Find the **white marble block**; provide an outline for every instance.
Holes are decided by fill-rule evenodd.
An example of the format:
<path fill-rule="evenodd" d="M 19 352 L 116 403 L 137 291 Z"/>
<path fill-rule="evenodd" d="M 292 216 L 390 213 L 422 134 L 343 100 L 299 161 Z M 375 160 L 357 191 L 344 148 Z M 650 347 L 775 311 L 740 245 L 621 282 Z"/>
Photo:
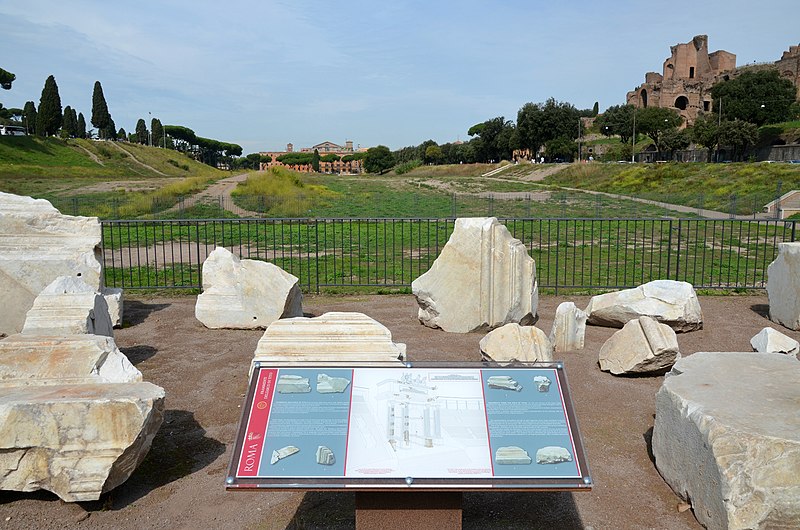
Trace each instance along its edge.
<path fill-rule="evenodd" d="M 775 260 L 767 267 L 767 290 L 769 302 L 769 317 L 772 321 L 782 325 L 787 328 L 794 330 L 800 329 L 800 242 L 778 243 L 779 253 Z"/>
<path fill-rule="evenodd" d="M 297 278 L 271 263 L 247 259 L 241 260 L 223 247 L 217 247 L 202 264 L 202 276 L 203 291 L 198 297 L 195 309 L 195 317 L 208 328 L 264 329 L 280 318 L 302 316 L 302 297 Z"/>
<path fill-rule="evenodd" d="M 671 367 L 680 356 L 679 349 L 675 332 L 669 326 L 659 323 L 651 317 L 641 317 L 625 324 L 622 329 L 614 333 L 601 348 L 599 355 L 599 361 L 601 370 L 610 372 L 615 375 L 662 372 Z"/>
<path fill-rule="evenodd" d="M 124 296 L 123 289 L 119 288 L 102 287 L 101 289 L 101 293 L 105 299 L 113 328 L 121 328 L 123 323 L 124 303 Z"/>
<path fill-rule="evenodd" d="M 691 503 L 695 516 L 704 527 L 717 529 L 800 528 L 800 423 L 798 413 L 800 398 L 800 363 L 787 355 L 764 353 L 699 352 L 679 360 L 668 374 L 656 396 L 656 414 L 652 439 L 652 447 L 657 469 L 677 495 Z"/>
<path fill-rule="evenodd" d="M 538 293 L 535 264 L 524 245 L 512 236 L 506 227 L 492 218 L 457 218 L 452 235 L 429 270 L 412 282 L 412 290 L 419 305 L 418 318 L 424 325 L 450 332 L 466 333 L 471 331 L 492 329 L 513 322 L 525 325 L 535 323 L 538 301 Z"/>
<path fill-rule="evenodd" d="M 702 329 L 703 323 L 702 312 L 693 286 L 686 282 L 667 280 L 655 280 L 634 288 L 600 295 L 592 297 L 585 311 L 588 315 L 588 324 L 612 327 L 621 327 L 628 321 L 644 316 L 649 316 L 679 332 L 683 332 Z"/>
<path fill-rule="evenodd" d="M 0 192 L 0 290 L 4 298 L 3 309 L 0 313 L 0 334 L 12 335 L 22 330 L 27 311 L 32 307 L 35 298 L 43 289 L 59 276 L 70 276 L 81 279 L 97 291 L 102 287 L 101 225 L 96 217 L 76 217 L 63 215 L 47 201 Z"/>
<path fill-rule="evenodd" d="M 800 350 L 800 344 L 799 342 L 772 328 L 764 327 L 758 334 L 751 338 L 750 342 L 754 351 L 764 353 L 776 353 L 797 354 Z"/>
<path fill-rule="evenodd" d="M 491 331 L 481 339 L 479 346 L 484 358 L 501 363 L 508 363 L 516 360 L 522 362 L 553 361 L 553 347 L 545 333 L 541 330 L 533 326 L 520 326 L 515 323 L 510 323 Z"/>
<path fill-rule="evenodd" d="M 82 279 L 68 276 L 62 276 L 57 278 L 40 292 L 27 314 L 22 333 L 33 335 L 54 335 L 91 334 L 113 336 L 113 327 L 105 297 L 94 288 L 85 283 Z"/>
<path fill-rule="evenodd" d="M 258 343 L 252 363 L 260 362 L 268 364 L 336 363 L 345 362 L 356 365 L 382 364 L 387 362 L 400 363 L 405 360 L 406 352 L 405 344 L 393 342 L 391 333 L 388 328 L 364 314 L 352 312 L 330 312 L 314 318 L 299 317 L 277 320 L 270 325 Z"/>
<path fill-rule="evenodd" d="M 583 349 L 587 319 L 588 315 L 583 311 L 577 308 L 573 302 L 563 302 L 557 308 L 555 316 L 549 337 L 550 341 L 553 345 L 555 352 L 573 351 Z"/>

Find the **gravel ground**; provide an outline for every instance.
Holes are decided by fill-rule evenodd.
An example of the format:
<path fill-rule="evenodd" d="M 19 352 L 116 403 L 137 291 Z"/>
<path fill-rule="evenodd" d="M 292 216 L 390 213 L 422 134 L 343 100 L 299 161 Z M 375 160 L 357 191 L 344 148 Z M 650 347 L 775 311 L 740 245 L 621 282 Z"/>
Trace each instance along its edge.
<path fill-rule="evenodd" d="M 229 492 L 223 487 L 247 381 L 248 365 L 262 331 L 206 330 L 194 317 L 194 297 L 128 299 L 124 328 L 115 332 L 119 347 L 143 373 L 146 380 L 164 387 L 167 393 L 165 421 L 146 460 L 125 484 L 106 494 L 97 502 L 66 504 L 48 492 L 0 492 L 0 529 L 76 529 L 222 528 L 305 529 L 354 527 L 354 493 L 314 492 Z M 470 529 L 497 528 L 543 529 L 700 528 L 691 510 L 679 511 L 681 501 L 660 477 L 653 463 L 649 446 L 654 417 L 654 396 L 664 377 L 616 377 L 600 371 L 597 362 L 599 348 L 616 330 L 589 326 L 584 350 L 557 355 L 565 366 L 595 486 L 591 492 L 505 493 L 465 493 L 463 499 L 463 527 Z M 310 317 L 329 311 L 359 311 L 376 319 L 392 330 L 394 341 L 407 343 L 409 360 L 478 361 L 480 333 L 450 334 L 419 325 L 413 296 L 306 296 L 303 307 Z M 677 335 L 683 355 L 701 351 L 750 351 L 749 339 L 769 324 L 797 340 L 800 335 L 767 321 L 767 294 L 756 296 L 700 297 L 706 323 L 703 330 Z M 558 303 L 569 300 L 584 308 L 589 297 L 545 297 L 540 301 L 538 327 L 548 332 Z"/>

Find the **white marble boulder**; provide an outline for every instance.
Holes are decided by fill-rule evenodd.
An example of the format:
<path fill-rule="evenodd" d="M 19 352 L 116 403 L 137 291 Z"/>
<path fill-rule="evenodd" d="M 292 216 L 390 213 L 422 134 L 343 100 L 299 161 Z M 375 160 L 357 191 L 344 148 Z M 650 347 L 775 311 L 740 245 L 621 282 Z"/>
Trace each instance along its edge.
<path fill-rule="evenodd" d="M 797 405 L 800 401 L 800 363 L 786 355 L 765 353 L 700 352 L 679 360 L 668 374 L 656 396 L 656 413 L 652 439 L 652 446 L 656 467 L 675 493 L 692 505 L 695 516 L 704 527 L 717 529 L 800 528 L 800 425 Z"/>
<path fill-rule="evenodd" d="M 650 317 L 645 316 L 628 322 L 623 327 L 608 339 L 601 348 L 599 355 L 599 361 L 601 370 L 610 372 L 615 375 L 662 373 L 671 367 L 680 356 L 679 349 L 675 332 L 669 326 L 660 323 Z"/>
<path fill-rule="evenodd" d="M 37 295 L 58 276 L 78 277 L 96 290 L 102 289 L 101 226 L 97 218 L 67 216 L 62 214 L 47 201 L 0 192 L 0 290 L 4 298 L 4 306 L 0 314 L 0 334 L 12 335 L 22 330 L 26 315 Z"/>
<path fill-rule="evenodd" d="M 782 353 L 794 355 L 800 352 L 800 344 L 799 342 L 772 328 L 764 327 L 758 334 L 751 338 L 750 342 L 754 351 L 762 353 Z"/>
<path fill-rule="evenodd" d="M 146 455 L 163 419 L 164 391 L 159 387 L 141 380 L 141 374 L 116 347 L 112 338 L 98 335 L 74 335 L 63 337 L 13 335 L 0 342 L 0 489 L 20 491 L 49 490 L 68 502 L 92 501 L 127 480 Z"/>
<path fill-rule="evenodd" d="M 284 271 L 276 265 L 262 261 L 246 259 L 241 260 L 223 247 L 217 247 L 205 260 L 202 267 L 202 279 L 203 291 L 198 297 L 195 309 L 195 317 L 208 328 L 262 329 L 281 318 L 303 316 L 302 296 L 298 283 L 298 278 Z"/>
<path fill-rule="evenodd" d="M 767 290 L 769 302 L 769 319 L 791 330 L 800 330 L 800 242 L 778 243 L 778 257 L 767 267 Z"/>
<path fill-rule="evenodd" d="M 510 323 L 491 331 L 480 340 L 479 347 L 484 359 L 502 363 L 507 363 L 515 361 L 526 362 L 546 362 L 553 361 L 553 347 L 545 332 L 533 326 L 521 326 L 515 323 Z"/>
<path fill-rule="evenodd" d="M 393 363 L 402 363 L 406 357 L 406 344 L 392 342 L 391 332 L 379 322 L 363 314 L 354 312 L 329 312 L 317 317 L 300 317 L 277 320 L 270 325 L 258 343 L 253 359 L 253 365 L 257 362 L 269 364 L 321 364 L 346 362 L 352 365 L 362 365 Z"/>
<path fill-rule="evenodd" d="M 91 334 L 113 336 L 113 326 L 105 297 L 79 278 L 68 276 L 60 276 L 42 290 L 35 299 L 31 308 L 27 313 L 25 322 L 22 330 L 23 334 L 56 336 L 78 334 Z"/>
<path fill-rule="evenodd" d="M 412 291 L 419 305 L 418 318 L 424 326 L 460 333 L 491 329 L 513 322 L 526 325 L 535 323 L 538 303 L 538 292 L 535 263 L 519 240 L 512 237 L 506 227 L 492 218 L 457 218 L 452 235 L 429 270 L 412 282 Z"/>
<path fill-rule="evenodd" d="M 573 302 L 562 302 L 557 308 L 549 337 L 555 352 L 561 352 L 578 350 L 583 349 L 585 336 L 586 324 L 588 315 L 583 311 L 577 308 Z"/>
<path fill-rule="evenodd" d="M 102 287 L 101 292 L 107 304 L 111 322 L 114 328 L 121 328 L 123 323 L 124 303 L 124 296 L 123 289 L 117 288 Z"/>
<path fill-rule="evenodd" d="M 693 286 L 687 282 L 668 280 L 655 280 L 633 288 L 599 295 L 592 297 L 585 311 L 588 315 L 588 324 L 611 327 L 621 327 L 628 321 L 644 316 L 649 316 L 679 332 L 684 332 L 702 329 L 703 317 L 699 302 Z"/>

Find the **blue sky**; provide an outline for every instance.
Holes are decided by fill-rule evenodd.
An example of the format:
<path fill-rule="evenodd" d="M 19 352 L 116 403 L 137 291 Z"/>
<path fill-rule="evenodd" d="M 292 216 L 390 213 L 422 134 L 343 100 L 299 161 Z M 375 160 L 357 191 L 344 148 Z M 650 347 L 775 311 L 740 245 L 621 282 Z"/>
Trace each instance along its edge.
<path fill-rule="evenodd" d="M 63 105 L 71 105 L 90 119 L 93 81 L 100 80 L 115 124 L 132 132 L 138 118 L 159 117 L 163 123 L 190 126 L 198 135 L 242 145 L 245 153 L 283 148 L 288 141 L 301 148 L 327 140 L 343 144 L 346 139 L 364 147 L 383 144 L 395 149 L 431 138 L 440 143 L 467 138 L 469 126 L 500 115 L 512 120 L 523 103 L 545 101 L 549 96 L 588 109 L 598 100 L 601 110 L 624 102 L 625 94 L 644 81 L 646 71 L 659 71 L 671 45 L 690 41 L 695 34 L 708 34 L 710 51 L 721 49 L 737 54 L 737 64 L 777 60 L 790 45 L 800 44 L 796 0 L 773 0 L 765 10 L 751 0 L 645 2 L 637 1 L 417 1 L 377 2 L 263 1 L 145 0 L 124 3 L 81 0 L 7 0 L 0 4 L 0 66 L 18 75 L 11 91 L 0 91 L 0 101 L 7 107 L 22 107 L 27 99 L 38 103 L 46 76 L 55 75 Z"/>

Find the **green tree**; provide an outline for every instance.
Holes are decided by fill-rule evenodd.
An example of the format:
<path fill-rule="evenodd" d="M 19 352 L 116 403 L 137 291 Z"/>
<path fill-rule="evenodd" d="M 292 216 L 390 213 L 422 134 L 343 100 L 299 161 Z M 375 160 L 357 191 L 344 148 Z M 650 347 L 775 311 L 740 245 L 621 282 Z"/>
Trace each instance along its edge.
<path fill-rule="evenodd" d="M 537 153 L 544 144 L 551 140 L 562 137 L 573 139 L 578 138 L 578 122 L 580 118 L 580 112 L 572 105 L 566 102 L 560 102 L 550 97 L 545 103 L 527 103 L 520 108 L 518 112 L 516 129 L 517 135 L 517 141 L 520 147 L 528 149 L 533 153 Z"/>
<path fill-rule="evenodd" d="M 719 141 L 721 145 L 733 147 L 733 159 L 738 160 L 743 159 L 746 149 L 757 141 L 758 137 L 758 129 L 755 124 L 739 120 L 734 120 L 730 121 L 723 121 L 719 128 Z"/>
<path fill-rule="evenodd" d="M 165 147 L 164 142 L 165 137 L 163 128 L 160 120 L 156 118 L 152 118 L 151 123 L 152 145 L 161 147 Z"/>
<path fill-rule="evenodd" d="M 653 141 L 657 152 L 661 152 L 664 135 L 668 132 L 676 128 L 682 123 L 682 119 L 678 113 L 673 109 L 657 107 L 649 107 L 637 110 L 636 115 L 637 130 L 646 135 Z"/>
<path fill-rule="evenodd" d="M 78 135 L 78 128 L 77 117 L 74 110 L 69 106 L 65 106 L 62 121 L 62 126 L 63 136 L 70 138 L 76 138 Z"/>
<path fill-rule="evenodd" d="M 245 165 L 249 168 L 254 170 L 258 170 L 260 168 L 261 156 L 259 153 L 252 153 L 245 156 L 247 162 Z"/>
<path fill-rule="evenodd" d="M 573 159 L 577 157 L 578 150 L 578 146 L 573 139 L 565 137 L 559 137 L 547 141 L 545 145 L 545 151 L 547 155 L 551 160 L 558 159 Z"/>
<path fill-rule="evenodd" d="M 135 142 L 136 138 L 133 139 L 135 140 L 131 140 L 131 137 L 135 137 L 136 136 L 132 134 L 130 135 L 126 132 L 124 128 L 120 128 L 117 133 L 117 138 L 122 140 L 123 141 L 128 141 Z"/>
<path fill-rule="evenodd" d="M 87 134 L 86 127 L 86 122 L 84 117 L 82 113 L 78 113 L 77 126 L 78 138 L 86 138 Z"/>
<path fill-rule="evenodd" d="M 593 106 L 592 111 L 592 115 L 590 116 L 594 117 L 598 116 L 599 112 L 599 102 L 596 101 Z"/>
<path fill-rule="evenodd" d="M 50 75 L 45 82 L 41 95 L 40 102 L 38 107 L 36 133 L 42 136 L 48 136 L 55 135 L 61 127 L 62 117 L 62 107 L 57 85 L 54 76 Z"/>
<path fill-rule="evenodd" d="M 105 138 L 112 140 L 116 140 L 118 138 L 117 131 L 115 124 L 113 119 L 109 117 L 109 122 L 107 127 L 103 133 Z"/>
<path fill-rule="evenodd" d="M 24 106 L 23 111 L 23 124 L 26 128 L 28 134 L 35 134 L 36 130 L 37 113 L 34 101 L 27 101 Z"/>
<path fill-rule="evenodd" d="M 374 173 L 381 174 L 390 169 L 395 165 L 394 156 L 387 146 L 379 145 L 378 146 L 368 149 L 365 157 L 364 158 L 364 168 L 370 173 Z"/>
<path fill-rule="evenodd" d="M 312 168 L 315 172 L 319 172 L 320 170 L 320 157 L 319 153 L 317 149 L 315 149 L 312 156 L 311 162 Z"/>
<path fill-rule="evenodd" d="M 0 87 L 6 90 L 11 90 L 13 81 L 16 79 L 16 75 L 1 68 L 0 68 Z"/>
<path fill-rule="evenodd" d="M 781 77 L 777 69 L 768 69 L 754 72 L 746 71 L 738 76 L 714 85 L 711 90 L 711 94 L 714 99 L 714 112 L 719 114 L 722 105 L 721 114 L 723 120 L 740 120 L 753 123 L 759 126 L 770 123 L 777 123 L 789 120 L 792 115 L 792 106 L 795 102 L 797 89 L 791 81 Z"/>
<path fill-rule="evenodd" d="M 674 128 L 664 132 L 662 136 L 662 147 L 665 151 L 672 152 L 685 149 L 691 144 L 691 135 L 689 131 L 676 128 Z"/>
<path fill-rule="evenodd" d="M 616 105 L 608 108 L 603 114 L 598 116 L 595 123 L 601 133 L 607 136 L 619 136 L 623 144 L 629 143 L 631 139 L 633 131 L 633 122 L 635 109 L 633 105 Z"/>
<path fill-rule="evenodd" d="M 148 145 L 148 130 L 146 124 L 144 120 L 140 118 L 137 122 L 135 130 L 136 136 L 136 142 L 143 145 Z"/>
<path fill-rule="evenodd" d="M 718 137 L 718 117 L 709 113 L 700 113 L 696 119 L 691 129 L 689 129 L 692 141 L 701 146 L 710 149 L 714 147 L 717 143 Z"/>
<path fill-rule="evenodd" d="M 442 158 L 442 150 L 440 146 L 436 145 L 431 145 L 426 148 L 424 161 L 425 159 L 425 163 L 438 164 Z"/>
<path fill-rule="evenodd" d="M 94 85 L 92 99 L 92 109 L 91 124 L 97 129 L 99 138 L 104 139 L 111 136 L 107 133 L 111 130 L 116 131 L 115 127 L 111 127 L 112 120 L 103 92 L 100 82 L 96 81 Z"/>
<path fill-rule="evenodd" d="M 498 162 L 503 159 L 510 159 L 512 152 L 515 147 L 514 143 L 517 137 L 515 133 L 515 127 L 512 122 L 505 120 L 504 116 L 500 116 L 472 126 L 468 131 L 469 136 L 477 136 L 480 141 L 474 142 L 478 152 L 479 160 L 483 162 Z M 425 149 L 429 146 L 427 144 L 420 154 L 420 158 L 424 158 Z"/>

